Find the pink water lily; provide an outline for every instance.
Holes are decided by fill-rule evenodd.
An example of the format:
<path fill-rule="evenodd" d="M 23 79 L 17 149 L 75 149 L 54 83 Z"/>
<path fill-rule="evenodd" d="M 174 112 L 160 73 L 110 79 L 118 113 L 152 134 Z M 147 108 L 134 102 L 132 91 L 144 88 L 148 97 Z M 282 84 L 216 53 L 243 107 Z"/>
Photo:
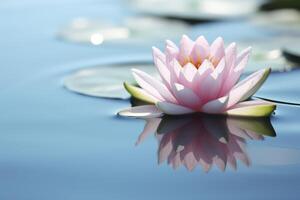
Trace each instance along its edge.
<path fill-rule="evenodd" d="M 247 64 L 251 49 L 250 47 L 237 54 L 237 48 L 235 43 L 230 44 L 225 50 L 223 40 L 220 36 L 210 45 L 202 35 L 194 41 L 187 36 L 183 35 L 178 48 L 173 42 L 167 40 L 164 54 L 157 48 L 153 47 L 153 56 L 155 65 L 161 78 L 157 79 L 144 72 L 137 69 L 132 69 L 133 75 L 140 88 L 126 83 L 125 87 L 132 96 L 138 99 L 155 105 L 139 107 L 134 107 L 120 112 L 121 115 L 132 116 L 136 115 L 145 117 L 158 116 L 163 114 L 174 115 L 188 114 L 197 112 L 213 114 L 220 114 L 257 117 L 268 116 L 275 110 L 276 105 L 262 100 L 248 100 L 257 91 L 267 78 L 270 72 L 270 68 L 260 70 L 250 75 L 243 80 L 239 81 L 242 73 Z"/>

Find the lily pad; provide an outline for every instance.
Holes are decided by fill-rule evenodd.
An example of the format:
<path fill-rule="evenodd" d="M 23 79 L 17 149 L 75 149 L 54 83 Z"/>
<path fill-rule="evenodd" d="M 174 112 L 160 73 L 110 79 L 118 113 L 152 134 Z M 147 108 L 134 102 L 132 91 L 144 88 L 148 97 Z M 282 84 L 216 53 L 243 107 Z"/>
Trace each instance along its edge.
<path fill-rule="evenodd" d="M 289 62 L 294 66 L 299 67 L 300 61 L 300 38 L 298 37 L 288 37 L 290 38 L 286 39 L 285 43 L 281 45 L 282 54 L 288 62 Z M 299 34 L 300 36 L 300 31 Z M 299 22 L 300 24 L 300 21 Z"/>
<path fill-rule="evenodd" d="M 124 24 L 130 31 L 130 38 L 133 40 L 144 40 L 146 39 L 152 41 L 155 39 L 160 39 L 165 40 L 167 37 L 167 39 L 171 39 L 182 36 L 182 35 L 187 33 L 189 30 L 190 26 L 185 23 L 182 22 L 177 20 L 168 20 L 155 17 L 144 17 L 138 16 L 140 17 L 134 17 L 128 18 L 124 20 Z"/>
<path fill-rule="evenodd" d="M 300 39 L 297 37 L 271 37 L 266 39 L 267 38 L 257 40 L 249 41 L 243 41 L 239 43 L 241 48 L 245 48 L 251 45 L 253 49 L 252 54 L 250 58 L 246 72 L 250 72 L 258 70 L 264 68 L 268 67 L 272 68 L 272 71 L 288 71 L 299 66 L 295 65 L 298 61 L 297 57 L 300 55 Z M 289 56 L 292 54 L 294 56 Z"/>
<path fill-rule="evenodd" d="M 170 38 L 169 39 L 181 36 L 182 34 L 187 33 L 189 29 L 189 25 L 185 23 L 178 21 L 172 21 L 159 19 L 152 17 L 132 17 L 130 18 L 125 18 L 122 22 L 115 24 L 117 23 L 106 22 L 102 20 L 82 18 L 75 19 L 69 24 L 65 27 L 60 30 L 57 34 L 58 38 L 68 41 L 95 45 L 99 45 L 103 43 L 112 43 L 117 42 L 118 44 L 123 43 L 127 43 L 131 44 L 136 43 L 140 44 L 149 43 L 153 44 L 154 40 Z"/>
<path fill-rule="evenodd" d="M 245 1 L 235 0 L 184 0 L 186 1 L 179 0 L 175 0 L 171 3 L 167 0 L 130 0 L 131 5 L 139 12 L 154 15 L 154 16 L 167 17 L 175 18 L 189 21 L 190 20 L 212 20 L 228 18 L 239 17 L 246 16 L 255 12 L 261 4 L 262 0 L 249 0 Z"/>
<path fill-rule="evenodd" d="M 129 29 L 123 26 L 119 26 L 99 20 L 91 20 L 84 18 L 77 18 L 72 21 L 72 22 L 62 29 L 57 33 L 58 38 L 68 41 L 82 43 L 89 43 L 95 45 L 99 45 L 106 41 L 121 39 L 125 39 L 129 37 Z"/>
<path fill-rule="evenodd" d="M 283 10 L 279 10 L 268 12 L 263 12 L 256 15 L 251 19 L 251 23 L 255 24 L 256 25 L 265 29 L 269 29 L 280 32 L 290 35 L 297 33 L 299 34 L 300 32 L 300 13 L 297 11 L 293 9 L 281 9 Z"/>
<path fill-rule="evenodd" d="M 276 40 L 274 39 L 252 41 L 242 42 L 239 43 L 239 47 L 241 47 L 241 49 L 245 48 L 251 45 L 253 49 L 250 57 L 249 62 L 246 67 L 245 72 L 248 73 L 269 67 L 271 68 L 273 72 L 275 71 L 280 72 L 284 71 L 288 71 L 292 69 L 292 65 L 290 65 L 282 54 L 281 48 L 282 46 L 274 41 Z"/>
<path fill-rule="evenodd" d="M 135 82 L 131 73 L 131 69 L 134 68 L 140 69 L 147 72 L 152 75 L 156 74 L 155 68 L 153 66 L 149 61 L 149 63 L 145 62 L 146 63 L 134 63 L 112 64 L 102 65 L 91 67 L 81 69 L 67 76 L 64 80 L 64 84 L 67 89 L 78 93 L 90 96 L 108 98 L 125 99 L 130 97 L 129 93 L 124 89 L 123 82 L 125 81 L 134 84 Z"/>
<path fill-rule="evenodd" d="M 255 95 L 257 97 L 283 103 L 300 105 L 300 91 L 299 82 L 300 72 L 299 70 L 295 70 L 291 72 L 281 73 L 271 73 L 267 80 L 261 88 Z"/>
<path fill-rule="evenodd" d="M 286 9 L 290 8 L 291 9 L 300 10 L 300 2 L 296 0 L 268 0 L 261 6 L 261 10 L 265 10 L 267 11 L 281 9 Z"/>
<path fill-rule="evenodd" d="M 290 62 L 296 65 L 298 64 L 299 66 L 300 62 L 300 49 L 296 48 L 297 49 L 289 48 L 284 48 L 282 51 L 283 56 Z"/>
<path fill-rule="evenodd" d="M 280 72 L 284 71 L 288 71 L 292 69 L 292 66 L 286 62 L 285 58 L 282 55 L 281 51 L 278 49 L 273 49 L 267 50 L 255 45 L 254 44 L 252 54 L 246 67 L 245 70 L 246 73 L 250 73 L 261 69 L 269 67 L 271 68 L 273 72 L 275 71 Z"/>

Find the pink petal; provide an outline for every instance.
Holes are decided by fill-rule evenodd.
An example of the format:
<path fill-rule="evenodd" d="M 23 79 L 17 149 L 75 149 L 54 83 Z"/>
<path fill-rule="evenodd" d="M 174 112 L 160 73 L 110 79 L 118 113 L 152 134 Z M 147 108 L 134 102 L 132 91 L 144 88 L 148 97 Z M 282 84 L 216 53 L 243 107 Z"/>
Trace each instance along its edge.
<path fill-rule="evenodd" d="M 124 85 L 125 88 L 130 95 L 135 98 L 148 103 L 154 103 L 160 100 L 158 99 L 143 89 L 142 88 L 131 85 L 125 82 Z"/>
<path fill-rule="evenodd" d="M 173 91 L 175 96 L 179 103 L 186 106 L 190 108 L 198 108 L 201 104 L 201 102 L 198 96 L 189 88 L 177 83 L 176 82 L 173 86 Z"/>
<path fill-rule="evenodd" d="M 169 48 L 174 50 L 175 51 L 179 52 L 179 50 L 176 44 L 173 42 L 169 40 L 166 40 L 166 47 L 170 47 Z"/>
<path fill-rule="evenodd" d="M 217 77 L 216 87 L 215 90 L 216 90 L 214 95 L 211 97 L 215 98 L 222 95 L 219 94 L 222 92 L 221 90 L 223 86 L 227 76 L 226 77 L 226 72 L 227 68 L 225 58 L 222 58 L 216 67 L 212 75 L 215 77 Z"/>
<path fill-rule="evenodd" d="M 160 75 L 160 76 L 164 82 L 166 84 L 164 85 L 170 86 L 171 80 L 170 76 L 171 76 L 170 72 L 167 66 L 166 66 L 165 62 L 164 62 L 159 59 L 155 59 L 154 57 L 155 64 L 158 71 Z"/>
<path fill-rule="evenodd" d="M 194 89 L 198 95 L 202 100 L 206 96 L 205 91 L 207 86 L 203 84 L 206 79 L 207 79 L 209 75 L 213 73 L 214 69 L 214 67 L 210 61 L 206 60 L 204 60 L 204 61 L 198 69 L 198 71 L 195 76 L 193 81 L 194 87 Z"/>
<path fill-rule="evenodd" d="M 236 63 L 240 63 L 245 57 L 249 57 L 250 52 L 251 54 L 252 47 L 249 47 L 245 49 L 241 52 L 240 52 L 238 56 L 237 55 Z"/>
<path fill-rule="evenodd" d="M 228 70 L 232 69 L 235 65 L 237 53 L 237 48 L 236 43 L 232 43 L 226 48 L 225 52 L 226 64 L 228 66 Z"/>
<path fill-rule="evenodd" d="M 194 41 L 191 40 L 188 36 L 184 35 L 183 35 L 181 40 L 180 43 L 180 52 L 178 56 L 178 61 L 182 64 L 187 63 L 189 61 L 189 57 L 191 52 L 194 45 Z"/>
<path fill-rule="evenodd" d="M 171 103 L 165 102 L 157 102 L 157 104 L 156 104 L 159 109 L 166 114 L 173 115 L 178 115 L 187 114 L 195 112 L 195 111 L 189 108 L 179 105 Z"/>
<path fill-rule="evenodd" d="M 212 44 L 210 50 L 210 54 L 211 52 L 210 56 L 213 63 L 215 65 L 223 58 L 225 54 L 224 45 L 223 39 L 220 37 L 218 37 Z"/>
<path fill-rule="evenodd" d="M 234 43 L 232 43 L 226 48 L 225 53 L 225 61 L 226 65 L 223 74 L 223 81 L 222 88 L 220 92 L 220 96 L 224 96 L 228 91 L 231 88 L 227 88 L 229 87 L 224 85 L 226 85 L 226 80 L 229 78 L 230 74 L 231 71 L 234 70 L 236 59 L 236 55 L 237 51 L 236 44 Z"/>
<path fill-rule="evenodd" d="M 224 74 L 224 70 L 226 69 L 226 63 L 225 58 L 222 58 L 218 64 L 215 68 L 214 73 L 219 74 Z"/>
<path fill-rule="evenodd" d="M 166 42 L 165 52 L 166 56 L 166 61 L 167 63 L 173 60 L 173 59 L 177 59 L 177 55 L 179 54 L 179 50 L 177 46 L 172 41 L 168 40 Z"/>
<path fill-rule="evenodd" d="M 194 80 L 192 81 L 193 85 L 193 89 L 199 97 L 200 96 L 201 96 L 200 86 L 201 86 L 203 81 L 208 75 L 212 73 L 214 69 L 212 65 L 208 60 L 204 60 L 204 61 L 200 67 L 198 68 L 197 72 L 194 77 Z"/>
<path fill-rule="evenodd" d="M 246 78 L 240 82 L 229 92 L 228 97 L 229 95 L 229 100 L 227 105 L 226 108 L 229 108 L 239 102 L 247 99 L 253 95 L 261 86 L 264 83 L 270 72 L 270 69 L 262 69 L 250 75 Z"/>
<path fill-rule="evenodd" d="M 152 96 L 157 100 L 161 101 L 165 100 L 162 96 L 158 91 L 156 88 L 154 88 L 152 84 L 147 81 L 146 81 L 139 76 L 137 74 L 133 73 L 135 79 L 139 85 L 146 93 L 147 95 L 147 93 L 151 96 Z"/>
<path fill-rule="evenodd" d="M 154 96 L 160 99 L 161 100 L 165 100 L 176 103 L 177 102 L 176 100 L 170 91 L 169 91 L 167 87 L 159 81 L 155 79 L 146 73 L 137 69 L 132 69 L 133 74 L 135 78 L 135 79 L 140 86 L 141 87 L 149 93 Z"/>
<path fill-rule="evenodd" d="M 188 87 L 192 88 L 193 86 L 193 81 L 195 74 L 196 76 L 197 71 L 196 67 L 191 63 L 187 63 L 181 70 L 179 76 L 179 82 L 187 87 Z"/>
<path fill-rule="evenodd" d="M 210 101 L 203 106 L 201 110 L 206 113 L 214 114 L 221 113 L 222 113 L 222 112 L 226 106 L 226 105 L 228 101 L 228 97 L 226 97 L 228 96 L 224 97 L 214 100 Z"/>
<path fill-rule="evenodd" d="M 228 76 L 225 82 L 223 87 L 223 91 L 229 91 L 237 82 L 239 80 L 242 73 L 248 62 L 250 54 L 251 48 L 247 48 L 239 55 L 236 62 L 237 66 L 230 71 Z"/>
<path fill-rule="evenodd" d="M 182 67 L 176 59 L 174 59 L 168 63 L 170 71 L 170 83 L 171 85 L 175 83 L 175 82 L 179 82 L 179 79 L 180 73 L 182 69 Z"/>
<path fill-rule="evenodd" d="M 250 56 L 251 51 L 251 47 L 250 47 L 245 50 L 238 56 L 236 64 L 237 64 L 234 70 L 235 71 L 243 71 L 243 70 L 247 64 Z"/>
<path fill-rule="evenodd" d="M 218 98 L 221 87 L 223 82 L 222 75 L 222 74 L 215 70 L 214 72 L 206 76 L 200 84 L 199 89 L 199 93 L 200 97 L 203 101 L 204 102 L 209 101 L 209 100 Z"/>
<path fill-rule="evenodd" d="M 201 63 L 209 56 L 210 50 L 209 44 L 203 36 L 199 36 L 195 42 L 194 46 L 191 53 L 191 58 L 193 63 Z"/>
<path fill-rule="evenodd" d="M 197 68 L 191 63 L 187 63 L 183 68 L 182 70 L 184 75 L 187 80 L 191 82 L 193 79 L 197 71 Z"/>
<path fill-rule="evenodd" d="M 158 60 L 159 60 L 165 64 L 166 64 L 165 62 L 166 58 L 165 54 L 161 52 L 158 48 L 154 47 L 152 47 L 152 51 L 154 63 L 156 64 Z"/>
<path fill-rule="evenodd" d="M 229 108 L 233 106 L 239 102 L 247 99 L 255 93 L 263 83 L 266 79 L 271 70 L 265 69 L 264 69 L 257 72 L 256 72 L 249 76 L 238 84 L 230 91 L 228 95 L 222 97 L 211 101 L 206 104 L 202 108 L 204 112 L 213 113 L 220 113 Z"/>

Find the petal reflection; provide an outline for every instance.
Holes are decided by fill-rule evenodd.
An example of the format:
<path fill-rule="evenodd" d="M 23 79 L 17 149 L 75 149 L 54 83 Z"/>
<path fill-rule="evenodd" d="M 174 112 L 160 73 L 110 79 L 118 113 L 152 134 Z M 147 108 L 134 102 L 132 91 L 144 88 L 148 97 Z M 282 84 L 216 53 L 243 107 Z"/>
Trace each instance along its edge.
<path fill-rule="evenodd" d="M 247 166 L 251 165 L 250 159 L 246 150 L 246 140 L 263 140 L 265 136 L 276 136 L 275 131 L 270 122 L 270 118 L 233 118 L 220 116 L 204 115 L 191 115 L 178 117 L 166 116 L 162 118 L 158 118 L 148 119 L 144 129 L 136 144 L 140 144 L 149 134 L 154 133 L 159 145 L 157 155 L 159 164 L 166 162 L 175 169 L 181 166 L 185 166 L 190 171 L 194 170 L 197 166 L 201 166 L 206 173 L 213 167 L 218 167 L 221 171 L 225 171 L 226 167 L 229 166 L 236 171 L 239 162 L 243 163 Z"/>

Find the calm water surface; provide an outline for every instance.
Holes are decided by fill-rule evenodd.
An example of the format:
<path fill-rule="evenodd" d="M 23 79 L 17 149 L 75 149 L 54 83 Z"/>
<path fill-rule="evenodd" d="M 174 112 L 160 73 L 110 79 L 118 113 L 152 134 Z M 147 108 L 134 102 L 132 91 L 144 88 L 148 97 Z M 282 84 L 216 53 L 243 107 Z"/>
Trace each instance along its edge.
<path fill-rule="evenodd" d="M 121 13 L 115 12 L 113 18 L 117 21 L 122 13 L 120 5 L 106 1 L 101 7 L 94 0 L 88 3 L 79 1 L 62 3 L 59 1 L 49 2 L 44 5 L 31 0 L 27 4 L 14 1 L 5 1 L 0 3 L 1 17 L 1 55 L 0 92 L 1 98 L 0 111 L 0 199 L 28 200 L 39 199 L 59 200 L 94 199 L 237 199 L 299 199 L 300 175 L 300 156 L 299 107 L 279 105 L 275 115 L 271 119 L 271 123 L 276 133 L 276 137 L 263 136 L 245 139 L 243 143 L 249 162 L 238 161 L 236 170 L 227 166 L 224 172 L 214 165 L 207 174 L 200 166 L 191 171 L 182 166 L 175 170 L 166 161 L 158 165 L 160 143 L 163 137 L 151 132 L 142 143 L 136 146 L 135 144 L 145 125 L 143 120 L 117 118 L 115 112 L 131 105 L 128 101 L 89 98 L 66 91 L 62 86 L 61 81 L 63 77 L 72 71 L 86 65 L 112 59 L 117 55 L 128 57 L 141 53 L 150 53 L 148 49 L 130 48 L 92 48 L 88 46 L 65 43 L 55 40 L 54 34 L 58 27 L 69 20 L 80 15 L 95 17 L 107 16 L 113 10 L 119 9 Z M 192 136 L 185 136 L 177 141 L 176 151 L 188 150 L 189 137 L 199 137 L 197 126 L 190 130 Z M 206 136 L 202 141 L 210 137 L 211 144 L 208 148 L 216 151 L 214 144 L 219 142 L 220 136 L 210 136 L 212 131 L 204 132 Z M 203 122 L 198 123 L 210 127 L 220 122 Z M 299 82 L 297 76 L 291 75 L 290 80 Z M 228 127 L 223 121 L 218 127 Z M 220 154 L 224 156 L 223 150 L 217 150 Z M 233 124 L 231 128 L 242 125 Z M 243 126 L 239 130 L 248 129 Z"/>

